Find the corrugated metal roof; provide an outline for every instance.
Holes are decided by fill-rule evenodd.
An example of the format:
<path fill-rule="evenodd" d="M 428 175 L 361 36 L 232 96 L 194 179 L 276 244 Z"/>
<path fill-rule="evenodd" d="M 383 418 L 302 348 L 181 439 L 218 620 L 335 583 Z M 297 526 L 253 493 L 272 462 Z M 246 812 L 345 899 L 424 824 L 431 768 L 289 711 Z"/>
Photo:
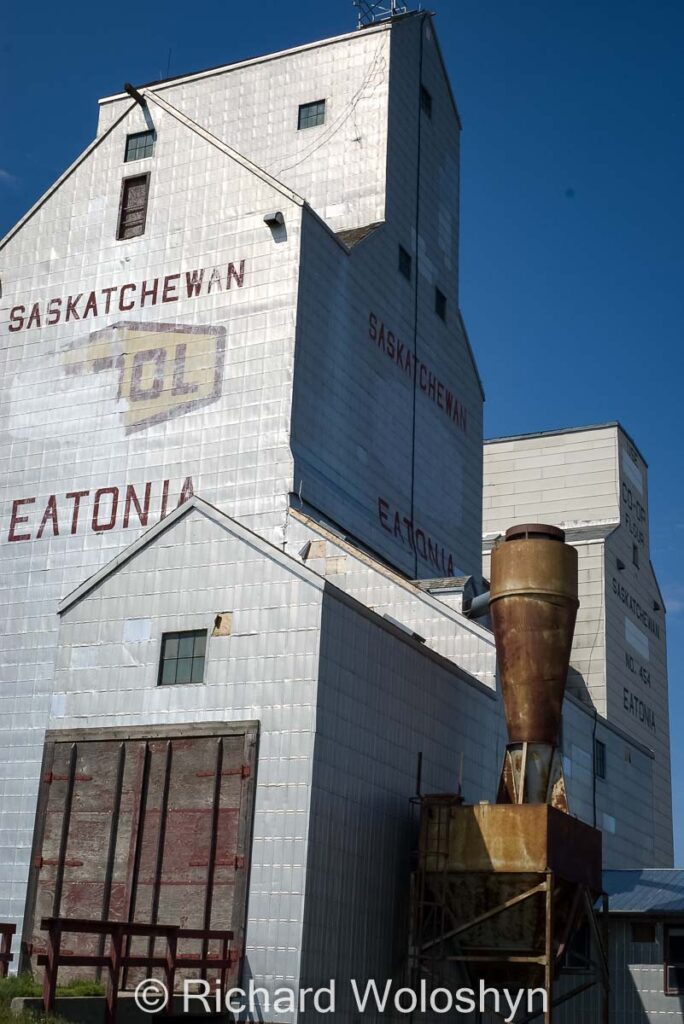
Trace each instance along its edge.
<path fill-rule="evenodd" d="M 684 869 L 637 869 L 635 870 L 608 870 L 603 873 L 604 887 L 609 896 L 609 909 L 611 913 L 684 913 Z"/>

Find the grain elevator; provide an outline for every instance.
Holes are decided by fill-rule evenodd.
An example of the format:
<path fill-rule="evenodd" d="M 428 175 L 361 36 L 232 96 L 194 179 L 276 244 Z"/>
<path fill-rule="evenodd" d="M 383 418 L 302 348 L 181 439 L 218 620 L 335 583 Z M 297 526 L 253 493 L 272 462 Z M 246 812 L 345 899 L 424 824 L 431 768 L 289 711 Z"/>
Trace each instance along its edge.
<path fill-rule="evenodd" d="M 568 624 L 546 733 L 510 731 L 518 680 L 503 668 L 493 567 L 489 620 L 471 614 L 489 589 L 489 564 L 483 576 L 483 389 L 458 302 L 460 119 L 429 12 L 377 14 L 378 5 L 362 5 L 362 24 L 353 32 L 237 63 L 125 89 L 101 100 L 94 140 L 0 243 L 2 536 L 6 610 L 0 657 L 0 919 L 18 922 L 21 966 L 35 970 L 44 951 L 43 916 L 151 922 L 233 930 L 231 977 L 273 990 L 338 983 L 337 1011 L 347 1020 L 356 1013 L 348 979 L 406 979 L 415 966 L 416 861 L 424 802 L 437 793 L 436 814 L 481 816 L 538 814 L 587 840 L 587 876 L 570 878 L 558 912 L 600 897 L 600 845 L 606 867 L 671 865 L 670 809 L 653 799 L 654 780 L 669 793 L 669 764 L 629 722 L 560 678 L 578 649 Z M 534 544 L 573 560 L 558 516 L 548 514 L 545 538 L 510 535 L 495 551 Z M 508 527 L 531 519 L 506 512 L 485 539 L 485 556 Z M 602 789 L 596 777 L 596 741 L 616 771 Z M 585 601 L 582 571 L 569 604 Z M 668 736 L 667 713 L 659 712 L 659 736 Z M 288 1024 L 313 1013 L 279 1015 Z"/>

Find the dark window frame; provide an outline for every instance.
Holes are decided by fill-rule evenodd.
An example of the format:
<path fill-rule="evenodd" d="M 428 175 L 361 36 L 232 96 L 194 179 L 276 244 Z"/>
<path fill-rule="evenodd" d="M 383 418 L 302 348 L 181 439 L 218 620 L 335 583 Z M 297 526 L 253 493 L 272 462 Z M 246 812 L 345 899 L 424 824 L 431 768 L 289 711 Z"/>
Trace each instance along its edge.
<path fill-rule="evenodd" d="M 674 961 L 671 958 L 670 946 L 671 942 L 672 932 L 678 932 L 677 939 L 681 941 L 684 947 L 684 924 L 679 924 L 675 925 L 666 925 L 664 939 L 664 994 L 667 995 L 679 996 L 684 995 L 684 955 Z M 670 985 L 670 969 L 675 969 L 681 973 L 681 983 L 674 987 Z"/>
<path fill-rule="evenodd" d="M 327 109 L 327 103 L 325 98 L 300 104 L 298 108 L 297 130 L 304 130 L 325 124 Z M 309 117 L 309 112 L 315 109 L 316 111 L 315 117 Z M 323 115 L 319 118 L 319 113 Z"/>
<path fill-rule="evenodd" d="M 637 543 L 633 543 L 632 548 L 632 555 L 633 565 L 639 569 L 639 551 Z"/>
<path fill-rule="evenodd" d="M 194 630 L 175 630 L 164 632 L 161 637 L 157 682 L 157 686 L 203 685 L 206 667 L 208 640 L 208 629 L 196 629 Z M 193 653 L 188 657 L 181 658 L 177 656 L 165 658 L 166 645 L 170 641 L 185 639 L 193 637 Z M 176 662 L 175 674 L 177 677 L 178 662 L 183 660 L 190 660 L 190 679 L 178 681 L 175 677 L 173 681 L 163 681 L 165 663 Z M 204 649 L 202 654 L 196 656 L 194 641 L 200 638 L 204 638 Z M 194 662 L 201 660 L 202 666 L 201 679 L 193 679 L 194 669 Z"/>
<path fill-rule="evenodd" d="M 594 744 L 594 774 L 597 779 L 606 780 L 607 754 L 607 748 L 605 742 L 595 737 Z"/>
<path fill-rule="evenodd" d="M 151 158 L 153 156 L 156 143 L 156 129 L 147 129 L 142 131 L 127 134 L 126 137 L 124 155 L 124 163 L 136 162 L 138 160 Z M 150 148 L 150 153 L 145 152 L 141 155 L 129 155 L 129 147 L 134 143 L 144 138 L 149 141 L 150 145 L 146 142 L 143 148 L 146 149 Z"/>
<path fill-rule="evenodd" d="M 586 974 L 590 968 L 592 953 L 592 939 L 590 926 L 588 921 L 584 920 L 580 924 L 570 938 L 567 944 L 563 955 L 562 966 L 563 973 L 570 974 Z"/>
<path fill-rule="evenodd" d="M 435 314 L 445 323 L 447 319 L 447 296 L 443 293 L 439 287 L 435 286 Z"/>
<path fill-rule="evenodd" d="M 118 214 L 116 240 L 128 241 L 133 238 L 141 237 L 145 233 L 149 203 L 150 183 L 151 173 L 148 171 L 140 174 L 128 175 L 122 179 L 120 194 Z M 127 189 L 131 183 L 136 181 L 145 181 L 145 200 L 142 209 L 142 221 L 141 230 L 136 234 L 127 236 L 123 234 L 125 227 L 124 218 L 128 210 L 124 208 L 124 201 Z"/>
<path fill-rule="evenodd" d="M 410 282 L 412 278 L 412 259 L 411 254 L 399 243 L 398 250 L 398 268 L 400 273 Z"/>
<path fill-rule="evenodd" d="M 432 115 L 433 103 L 432 96 L 428 89 L 421 83 L 420 88 L 420 102 L 421 110 L 425 113 L 428 118 L 432 119 Z"/>

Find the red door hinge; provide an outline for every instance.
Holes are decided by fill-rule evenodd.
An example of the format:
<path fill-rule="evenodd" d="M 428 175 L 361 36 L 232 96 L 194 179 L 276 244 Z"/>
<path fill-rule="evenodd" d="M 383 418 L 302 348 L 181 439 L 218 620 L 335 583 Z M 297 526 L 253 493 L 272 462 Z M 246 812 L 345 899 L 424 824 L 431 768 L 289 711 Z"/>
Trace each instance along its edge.
<path fill-rule="evenodd" d="M 227 777 L 239 775 L 243 778 L 248 778 L 251 774 L 251 768 L 249 764 L 243 764 L 238 768 L 225 769 L 221 771 L 221 777 Z M 214 778 L 217 773 L 213 770 L 210 769 L 206 770 L 199 770 L 195 772 L 195 776 L 199 778 Z"/>
<path fill-rule="evenodd" d="M 45 866 L 59 866 L 59 858 L 44 858 L 41 856 L 34 857 L 33 866 L 39 869 Z M 64 865 L 68 867 L 79 867 L 83 866 L 83 861 L 75 858 L 64 859 Z"/>

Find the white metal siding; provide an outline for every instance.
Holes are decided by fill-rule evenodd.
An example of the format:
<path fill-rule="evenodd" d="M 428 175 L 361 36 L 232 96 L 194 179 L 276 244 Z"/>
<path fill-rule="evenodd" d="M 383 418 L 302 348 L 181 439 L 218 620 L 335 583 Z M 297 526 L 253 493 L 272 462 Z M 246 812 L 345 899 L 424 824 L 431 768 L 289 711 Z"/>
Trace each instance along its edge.
<path fill-rule="evenodd" d="M 152 86 L 154 91 L 248 158 L 304 197 L 337 231 L 384 219 L 390 44 L 390 25 L 386 25 L 279 55 L 242 63 L 216 72 Z M 322 99 L 327 102 L 324 125 L 297 131 L 298 105 Z M 129 97 L 103 101 L 100 108 L 100 132 L 116 118 Z"/>
<path fill-rule="evenodd" d="M 260 720 L 260 732 L 246 952 L 249 974 L 273 987 L 294 983 L 298 976 L 304 901 L 309 807 L 316 714 L 318 658 L 322 589 L 296 576 L 247 541 L 223 529 L 194 509 L 62 616 L 50 728 L 158 725 L 195 722 Z M 231 636 L 209 637 L 204 684 L 157 686 L 157 678 L 162 632 L 212 627 L 217 611 L 233 611 Z M 149 639 L 125 641 L 127 622 L 146 620 Z"/>

